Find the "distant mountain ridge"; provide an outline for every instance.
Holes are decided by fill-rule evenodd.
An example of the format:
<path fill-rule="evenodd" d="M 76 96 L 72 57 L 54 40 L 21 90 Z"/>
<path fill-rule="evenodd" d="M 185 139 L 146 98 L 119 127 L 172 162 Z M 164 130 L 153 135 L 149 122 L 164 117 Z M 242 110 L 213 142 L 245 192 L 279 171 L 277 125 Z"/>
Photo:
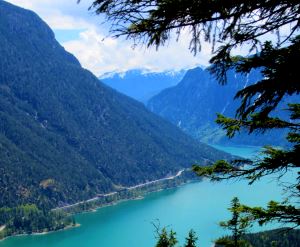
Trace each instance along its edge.
<path fill-rule="evenodd" d="M 20 204 L 31 203 L 48 208 L 88 199 L 99 193 L 114 191 L 119 187 L 133 185 L 174 174 L 184 167 L 189 167 L 195 162 L 202 164 L 221 158 L 231 158 L 227 154 L 195 141 L 183 133 L 176 127 L 146 109 L 143 105 L 103 84 L 90 72 L 82 68 L 76 58 L 64 50 L 55 39 L 52 31 L 36 14 L 0 0 L 0 153 L 0 207 L 14 207 Z"/>
<path fill-rule="evenodd" d="M 228 81 L 227 85 L 221 86 L 211 74 L 206 70 L 198 67 L 188 71 L 179 84 L 173 87 L 164 90 L 160 93 L 149 100 L 147 106 L 151 111 L 158 114 L 173 123 L 198 140 L 208 143 L 230 144 L 257 145 L 275 144 L 280 145 L 284 143 L 284 132 L 280 131 L 275 131 L 270 134 L 260 135 L 250 135 L 242 133 L 230 140 L 226 137 L 225 132 L 215 123 L 216 117 L 216 113 L 220 113 L 226 116 L 234 117 L 236 110 L 239 105 L 239 100 L 233 100 L 237 91 L 259 80 L 261 76 L 259 71 L 254 71 L 247 75 L 236 74 L 232 71 L 228 71 Z"/>
<path fill-rule="evenodd" d="M 157 94 L 164 89 L 176 85 L 181 80 L 186 70 L 175 71 L 155 72 L 144 70 L 135 69 L 137 70 L 131 70 L 121 73 L 108 73 L 100 77 L 100 80 L 109 86 L 124 94 L 137 100 L 143 103 L 145 103 L 153 96 Z"/>

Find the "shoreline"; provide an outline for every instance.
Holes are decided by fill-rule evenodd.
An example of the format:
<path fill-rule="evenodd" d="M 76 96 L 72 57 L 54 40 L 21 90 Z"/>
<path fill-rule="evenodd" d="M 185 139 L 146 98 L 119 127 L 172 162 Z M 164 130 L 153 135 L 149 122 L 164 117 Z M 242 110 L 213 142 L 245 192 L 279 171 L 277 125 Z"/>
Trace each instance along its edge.
<path fill-rule="evenodd" d="M 145 192 L 143 196 L 139 195 L 136 197 L 129 198 L 117 200 L 113 202 L 101 205 L 102 206 L 97 206 L 94 208 L 89 209 L 81 211 L 81 212 L 74 213 L 73 215 L 76 215 L 88 213 L 92 213 L 97 212 L 97 210 L 108 207 L 115 206 L 124 202 L 140 200 L 142 200 L 147 196 L 153 193 L 156 193 L 182 187 L 183 186 L 192 183 L 202 182 L 204 180 L 200 179 L 202 180 L 188 180 L 185 182 L 183 182 L 173 187 L 170 187 L 162 189 L 155 190 L 153 191 Z"/>
<path fill-rule="evenodd" d="M 188 169 L 181 169 L 174 175 L 159 179 L 154 180 L 136 185 L 127 187 L 124 187 L 124 189 L 130 191 L 135 189 L 142 188 L 146 186 L 155 184 L 161 182 L 170 180 L 174 180 L 176 178 L 181 176 L 184 171 L 188 171 Z M 115 192 L 111 192 L 104 194 L 100 194 L 96 196 L 91 198 L 84 201 L 77 202 L 72 204 L 60 207 L 57 207 L 51 210 L 51 211 L 62 210 L 69 208 L 75 207 L 82 204 L 91 202 L 99 200 L 99 199 L 115 195 L 120 192 L 118 191 L 113 191 Z"/>
<path fill-rule="evenodd" d="M 191 180 L 190 181 L 184 182 L 176 186 L 168 188 L 155 190 L 156 191 L 151 191 L 146 193 L 142 196 L 139 195 L 139 196 L 126 199 L 117 200 L 111 203 L 105 204 L 107 205 L 98 206 L 92 209 L 82 211 L 74 214 L 75 215 L 83 214 L 88 213 L 93 213 L 97 212 L 97 210 L 107 207 L 114 206 L 124 202 L 131 201 L 140 200 L 144 199 L 147 195 L 158 192 L 165 191 L 176 188 L 178 188 L 187 184 L 195 181 Z M 28 233 L 24 233 L 7 236 L 1 239 L 0 238 L 0 242 L 7 240 L 10 238 L 28 236 L 34 236 L 45 235 L 62 231 L 68 230 L 74 228 L 80 227 L 82 225 L 78 223 L 74 224 L 76 225 L 70 225 L 58 230 L 47 231 L 41 232 Z"/>
<path fill-rule="evenodd" d="M 147 195 L 154 193 L 160 192 L 161 191 L 165 191 L 183 186 L 190 183 L 204 181 L 201 179 L 187 179 L 183 181 L 182 181 L 178 184 L 168 187 L 161 188 L 163 187 L 148 191 L 145 191 L 140 194 L 127 198 L 123 198 L 114 200 L 111 202 L 105 203 L 101 205 L 95 205 L 95 206 L 85 210 L 81 210 L 80 212 L 72 212 L 69 214 L 74 215 L 85 213 L 91 213 L 95 212 L 99 209 L 112 206 L 115 206 L 121 203 L 129 201 L 140 200 L 144 199 Z M 160 179 L 153 181 L 148 182 L 147 184 L 152 185 L 161 182 L 173 180 L 181 176 L 184 171 L 191 171 L 188 169 L 184 169 L 177 172 L 177 174 L 166 178 Z M 143 187 L 146 186 L 145 184 L 142 186 L 133 186 L 131 187 L 136 187 L 138 189 Z M 111 194 L 116 194 L 119 192 L 114 192 L 112 193 L 108 193 Z M 84 202 L 89 202 L 93 200 L 89 200 Z M 132 189 L 127 190 L 132 192 Z"/>
<path fill-rule="evenodd" d="M 87 213 L 93 213 L 100 209 L 107 207 L 114 206 L 127 201 L 141 200 L 145 198 L 149 194 L 176 188 L 178 188 L 194 181 L 195 180 L 187 179 L 186 181 L 182 181 L 178 184 L 170 187 L 162 188 L 158 188 L 153 190 L 142 192 L 144 193 L 128 198 L 118 199 L 111 202 L 100 205 L 95 205 L 95 207 L 91 207 L 90 209 L 84 210 L 77 212 L 70 213 L 70 215 L 77 215 Z M 129 187 L 127 187 L 128 191 L 132 191 L 136 189 L 140 189 L 149 185 L 154 185 L 160 182 L 169 181 L 173 180 L 181 176 L 184 171 L 187 171 L 187 169 L 182 169 L 174 175 L 164 178 L 160 179 Z M 79 223 L 74 224 L 76 225 L 70 225 L 65 227 L 61 229 L 49 231 L 29 233 L 24 233 L 7 236 L 1 239 L 0 241 L 4 241 L 10 238 L 17 237 L 28 236 L 32 235 L 33 236 L 49 234 L 70 229 L 77 227 L 81 227 Z M 108 196 L 113 196 L 119 192 L 111 192 L 106 194 L 103 194 L 99 197 L 99 196 L 89 199 L 85 201 L 74 203 L 76 204 L 69 205 L 59 208 L 51 209 L 54 210 L 62 210 L 78 206 L 79 205 L 99 200 L 99 198 L 103 197 Z M 2 225 L 2 230 L 6 229 Z M 200 181 L 202 180 L 197 180 Z"/>
<path fill-rule="evenodd" d="M 65 227 L 61 229 L 48 231 L 39 232 L 27 233 L 23 233 L 12 235 L 7 236 L 1 239 L 0 238 L 0 242 L 2 241 L 9 240 L 7 239 L 17 237 L 30 236 L 34 236 L 45 235 L 58 232 L 61 231 L 65 231 L 71 229 L 76 228 L 81 226 L 81 224 L 77 223 L 74 224 L 76 225 L 70 225 Z"/>

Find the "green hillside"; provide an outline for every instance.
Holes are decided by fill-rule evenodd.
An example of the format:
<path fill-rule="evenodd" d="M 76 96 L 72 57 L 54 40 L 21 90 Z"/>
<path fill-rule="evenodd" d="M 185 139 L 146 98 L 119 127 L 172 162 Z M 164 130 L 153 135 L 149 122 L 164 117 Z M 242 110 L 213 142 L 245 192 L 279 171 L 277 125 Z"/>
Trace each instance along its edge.
<path fill-rule="evenodd" d="M 0 161 L 0 207 L 6 206 L 13 207 L 27 203 L 50 208 L 86 199 L 97 194 L 116 190 L 117 187 L 133 185 L 174 174 L 183 167 L 190 167 L 194 162 L 205 163 L 211 160 L 231 157 L 206 145 L 197 142 L 185 135 L 177 128 L 147 110 L 142 104 L 116 92 L 98 81 L 94 75 L 82 68 L 74 56 L 68 53 L 58 43 L 49 27 L 34 13 L 14 6 L 0 0 Z"/>
<path fill-rule="evenodd" d="M 248 85 L 253 84 L 262 77 L 259 71 L 252 71 L 247 75 L 238 74 L 231 70 L 227 74 L 228 83 L 221 86 L 209 71 L 208 69 L 202 69 L 198 67 L 187 71 L 180 83 L 173 87 L 168 88 L 151 98 L 148 102 L 148 108 L 153 112 L 161 116 L 179 127 L 185 132 L 201 142 L 230 145 L 252 145 L 256 146 L 269 145 L 277 145 L 281 146 L 286 145 L 285 137 L 287 133 L 282 130 L 273 130 L 268 132 L 268 135 L 256 133 L 255 135 L 248 135 L 248 133 L 242 132 L 237 135 L 233 138 L 229 140 L 225 131 L 215 122 L 218 112 L 226 116 L 233 117 L 240 103 L 238 99 L 234 100 L 235 94 L 240 90 Z M 284 110 L 289 102 L 294 102 L 294 97 L 285 97 L 284 103 L 279 105 L 276 111 L 276 115 L 287 120 L 289 116 Z"/>
<path fill-rule="evenodd" d="M 278 228 L 280 229 L 269 230 L 255 233 L 251 233 L 245 234 L 241 239 L 246 240 L 245 244 L 240 246 L 249 247 L 299 247 L 300 245 L 300 230 L 298 229 L 284 228 Z M 215 247 L 224 247 L 224 245 L 216 244 Z M 223 239 L 227 239 L 228 238 L 232 239 L 232 237 L 223 237 Z"/>

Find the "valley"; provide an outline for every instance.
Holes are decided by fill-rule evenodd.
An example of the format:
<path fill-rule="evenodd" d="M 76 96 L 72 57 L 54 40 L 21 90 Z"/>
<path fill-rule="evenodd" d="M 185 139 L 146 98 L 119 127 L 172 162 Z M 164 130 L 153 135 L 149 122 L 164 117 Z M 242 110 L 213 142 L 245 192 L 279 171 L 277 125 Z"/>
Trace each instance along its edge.
<path fill-rule="evenodd" d="M 212 247 L 212 242 L 210 241 L 225 233 L 216 223 L 229 217 L 229 212 L 225 209 L 228 207 L 230 200 L 233 196 L 240 196 L 242 203 L 247 203 L 264 206 L 270 199 L 281 199 L 281 191 L 274 185 L 275 181 L 270 179 L 251 186 L 244 182 L 242 183 L 227 182 L 219 183 L 212 183 L 205 181 L 187 184 L 177 188 L 151 193 L 141 200 L 124 201 L 118 204 L 98 209 L 96 212 L 90 212 L 76 215 L 76 220 L 80 225 L 80 227 L 48 234 L 17 237 L 9 238 L 4 241 L 0 241 L 0 247 L 11 247 L 15 246 L 34 247 L 52 247 L 54 243 L 58 247 L 76 247 L 111 246 L 138 247 L 142 244 L 143 246 L 148 247 L 154 246 L 155 241 L 154 234 L 155 229 L 152 224 L 153 223 L 171 227 L 177 232 L 180 239 L 182 241 L 191 227 L 199 234 L 199 242 L 204 247 Z M 253 157 L 260 149 L 259 147 L 223 146 L 218 146 L 226 151 L 230 149 L 234 155 L 242 155 L 246 158 Z M 252 231 L 257 231 L 270 228 L 261 228 L 257 226 Z M 184 223 L 189 221 L 189 225 Z"/>
<path fill-rule="evenodd" d="M 164 1 L 121 1 L 109 0 L 72 3 L 66 0 L 34 1 L 0 0 L 0 247 L 179 247 L 238 247 L 297 247 L 300 241 L 299 176 L 300 130 L 299 78 L 300 40 L 300 3 L 292 1 L 242 2 Z M 284 23 L 289 17 L 292 32 L 281 41 Z M 246 55 L 237 55 L 238 48 L 248 49 L 245 43 L 253 45 Z M 270 34 L 276 34 L 277 42 L 259 40 Z"/>

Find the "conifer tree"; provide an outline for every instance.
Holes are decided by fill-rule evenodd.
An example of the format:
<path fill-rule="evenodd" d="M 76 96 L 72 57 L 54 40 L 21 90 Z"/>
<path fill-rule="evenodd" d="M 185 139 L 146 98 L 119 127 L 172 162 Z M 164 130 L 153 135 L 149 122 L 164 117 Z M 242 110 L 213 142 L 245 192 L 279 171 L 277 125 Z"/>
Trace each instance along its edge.
<path fill-rule="evenodd" d="M 198 237 L 197 237 L 195 232 L 192 230 L 190 230 L 187 239 L 186 237 L 186 242 L 184 246 L 185 247 L 196 247 L 196 242 L 198 239 Z"/>
<path fill-rule="evenodd" d="M 159 234 L 157 244 L 154 246 L 159 247 L 174 247 L 178 242 L 176 238 L 176 234 L 175 232 L 171 230 L 169 234 L 167 230 L 165 229 L 167 228 L 163 228 Z"/>
<path fill-rule="evenodd" d="M 217 246 L 232 247 L 245 247 L 250 245 L 247 242 L 241 238 L 246 232 L 247 228 L 250 226 L 250 222 L 248 218 L 243 216 L 243 207 L 240 203 L 238 198 L 234 197 L 231 202 L 231 208 L 228 209 L 232 212 L 232 217 L 230 220 L 226 221 L 220 222 L 220 226 L 226 229 L 231 231 L 231 236 L 229 237 L 224 237 L 220 238 L 215 242 Z"/>
<path fill-rule="evenodd" d="M 208 167 L 194 166 L 194 171 L 200 176 L 206 176 L 213 180 L 219 180 L 235 178 L 248 180 L 250 184 L 270 174 L 276 174 L 279 180 L 289 169 L 293 171 L 297 177 L 287 189 L 289 193 L 288 198 L 299 203 L 300 187 L 300 101 L 299 97 L 300 89 L 300 37 L 298 36 L 300 27 L 300 2 L 295 0 L 249 0 L 234 1 L 212 0 L 137 0 L 95 0 L 91 8 L 98 14 L 104 14 L 111 25 L 111 33 L 116 37 L 124 36 L 131 39 L 136 43 L 140 42 L 149 46 L 163 46 L 174 34 L 180 36 L 183 30 L 187 30 L 191 33 L 190 48 L 194 54 L 200 51 L 203 40 L 212 43 L 212 53 L 210 70 L 222 85 L 227 83 L 227 73 L 229 69 L 245 74 L 258 69 L 262 74 L 262 79 L 237 92 L 235 98 L 241 100 L 240 106 L 237 110 L 235 118 L 231 118 L 218 114 L 217 122 L 227 131 L 228 137 L 232 137 L 242 131 L 246 131 L 250 134 L 257 132 L 267 133 L 267 131 L 274 129 L 288 130 L 287 139 L 289 143 L 288 148 L 265 147 L 260 158 L 253 161 L 237 160 L 230 162 L 222 160 Z M 249 218 L 262 224 L 274 221 L 291 224 L 296 227 L 300 225 L 300 210 L 297 205 L 285 200 L 281 202 L 270 201 L 266 208 L 256 207 L 242 207 Z M 235 49 L 246 44 L 249 46 L 249 55 L 244 57 L 232 55 Z M 282 103 L 287 96 L 293 96 L 293 102 L 283 107 Z M 281 118 L 279 107 L 289 113 L 289 118 Z"/>

